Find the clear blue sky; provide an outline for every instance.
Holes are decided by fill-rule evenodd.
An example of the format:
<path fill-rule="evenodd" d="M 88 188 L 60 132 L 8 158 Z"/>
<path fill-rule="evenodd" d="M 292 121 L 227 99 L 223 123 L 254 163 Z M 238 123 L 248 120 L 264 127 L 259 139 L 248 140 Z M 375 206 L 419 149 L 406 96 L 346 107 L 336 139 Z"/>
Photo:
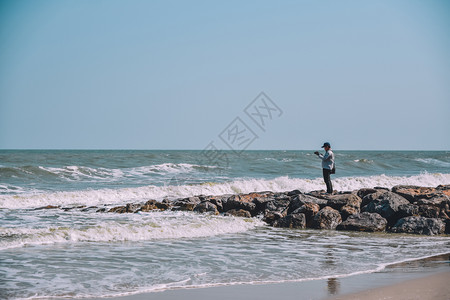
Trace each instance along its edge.
<path fill-rule="evenodd" d="M 334 149 L 447 150 L 450 145 L 450 5 L 448 1 L 226 1 L 0 1 L 0 149 L 202 149 L 213 140 L 219 148 L 227 149 L 218 136 L 235 117 L 239 117 L 259 136 L 248 149 L 317 149 L 325 141 L 330 141 Z M 244 109 L 262 90 L 282 109 L 283 114 L 269 123 L 264 133 L 244 114 Z"/>

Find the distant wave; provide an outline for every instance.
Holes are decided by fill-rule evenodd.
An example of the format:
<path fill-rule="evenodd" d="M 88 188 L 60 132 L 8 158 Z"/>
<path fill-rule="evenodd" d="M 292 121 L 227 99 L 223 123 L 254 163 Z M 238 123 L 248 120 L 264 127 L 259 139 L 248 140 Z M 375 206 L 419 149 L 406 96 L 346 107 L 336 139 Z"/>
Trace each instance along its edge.
<path fill-rule="evenodd" d="M 19 194 L 23 193 L 40 192 L 37 190 L 29 188 L 25 188 L 18 186 L 2 184 L 0 184 L 0 194 L 6 195 L 7 194 Z"/>
<path fill-rule="evenodd" d="M 32 193 L 13 195 L 0 195 L 0 208 L 32 208 L 50 205 L 60 206 L 118 204 L 141 201 L 152 199 L 161 200 L 165 198 L 172 199 L 197 195 L 216 195 L 253 192 L 258 191 L 267 191 L 280 192 L 298 189 L 304 192 L 315 190 L 324 189 L 323 178 L 314 179 L 294 178 L 284 176 L 271 179 L 244 179 L 221 183 L 210 182 L 201 184 L 189 185 L 144 186 L 135 188 L 109 189 L 52 192 Z M 362 177 L 340 177 L 333 179 L 334 189 L 348 191 L 368 187 L 381 186 L 390 188 L 396 185 L 407 185 L 434 186 L 442 184 L 450 184 L 450 174 L 435 173 L 431 174 L 425 172 L 419 175 L 411 176 L 393 176 L 381 175 Z"/>
<path fill-rule="evenodd" d="M 16 178 L 36 176 L 46 178 L 60 178 L 69 181 L 89 180 L 104 181 L 116 181 L 125 178 L 142 177 L 154 175 L 165 175 L 198 172 L 213 170 L 220 167 L 200 165 L 184 163 L 165 163 L 161 164 L 121 169 L 119 168 L 112 169 L 104 168 L 97 168 L 81 166 L 48 167 L 40 166 L 0 167 L 0 178 L 16 177 Z"/>
<path fill-rule="evenodd" d="M 354 161 L 354 162 L 365 163 L 373 163 L 373 160 L 365 159 L 357 159 L 355 160 Z"/>
<path fill-rule="evenodd" d="M 21 228 L 0 228 L 0 249 L 20 247 L 27 245 L 36 245 L 60 243 L 89 242 L 145 241 L 143 240 L 192 238 L 214 236 L 224 234 L 243 232 L 265 224 L 260 220 L 198 214 L 191 214 L 184 212 L 165 211 L 142 215 L 134 221 L 132 220 L 137 216 L 131 215 L 123 216 L 126 218 L 130 218 L 129 223 L 119 219 L 108 219 L 109 215 L 102 215 L 106 219 L 101 222 L 91 226 L 88 225 L 76 228 L 72 227 Z"/>
<path fill-rule="evenodd" d="M 450 162 L 447 162 L 436 159 L 430 158 L 418 158 L 414 160 L 425 164 L 430 164 L 435 166 L 446 167 L 450 167 Z"/>

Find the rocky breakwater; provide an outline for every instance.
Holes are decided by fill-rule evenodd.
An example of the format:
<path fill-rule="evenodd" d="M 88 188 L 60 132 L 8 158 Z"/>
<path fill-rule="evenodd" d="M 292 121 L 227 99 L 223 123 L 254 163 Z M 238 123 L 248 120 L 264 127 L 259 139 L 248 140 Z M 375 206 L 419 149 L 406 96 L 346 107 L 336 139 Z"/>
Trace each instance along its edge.
<path fill-rule="evenodd" d="M 191 211 L 199 213 L 223 214 L 239 217 L 260 217 L 268 224 L 275 227 L 329 229 L 357 231 L 405 233 L 433 235 L 442 234 L 450 234 L 450 185 L 434 187 L 403 186 L 396 186 L 391 189 L 379 187 L 369 188 L 346 192 L 338 192 L 330 195 L 320 191 L 314 191 L 307 193 L 303 193 L 297 190 L 281 193 L 267 192 L 213 196 L 200 196 L 178 199 L 173 201 L 165 200 L 161 202 L 150 200 L 145 203 L 134 204 L 99 210 L 118 213 L 129 213 L 146 212 L 154 210 L 168 210 Z"/>

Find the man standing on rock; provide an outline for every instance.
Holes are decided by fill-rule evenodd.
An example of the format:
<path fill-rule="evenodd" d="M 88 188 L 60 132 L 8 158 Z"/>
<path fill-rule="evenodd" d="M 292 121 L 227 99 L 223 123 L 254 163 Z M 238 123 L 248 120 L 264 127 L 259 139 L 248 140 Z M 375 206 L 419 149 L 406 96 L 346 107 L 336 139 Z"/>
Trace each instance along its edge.
<path fill-rule="evenodd" d="M 331 150 L 331 146 L 329 142 L 325 142 L 322 147 L 326 151 L 324 155 L 317 151 L 313 153 L 319 156 L 318 157 L 322 159 L 323 177 L 327 187 L 327 193 L 332 195 L 333 191 L 332 184 L 330 176 L 330 174 L 334 174 L 335 171 L 334 154 Z"/>

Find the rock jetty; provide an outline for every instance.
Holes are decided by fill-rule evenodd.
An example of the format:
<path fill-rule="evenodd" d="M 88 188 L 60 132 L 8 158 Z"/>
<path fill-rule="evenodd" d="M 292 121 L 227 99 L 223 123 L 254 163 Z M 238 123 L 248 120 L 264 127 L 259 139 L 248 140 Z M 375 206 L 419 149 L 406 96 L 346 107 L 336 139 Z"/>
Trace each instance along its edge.
<path fill-rule="evenodd" d="M 132 203 L 108 209 L 102 208 L 97 212 L 128 213 L 148 212 L 155 210 L 191 211 L 199 213 L 221 214 L 247 218 L 254 217 L 260 217 L 268 224 L 275 227 L 298 228 L 306 228 L 355 231 L 404 233 L 429 235 L 450 234 L 450 185 L 440 185 L 436 187 L 427 187 L 400 185 L 390 189 L 381 187 L 367 188 L 352 191 L 327 194 L 323 191 L 312 191 L 304 194 L 298 190 L 280 193 L 272 192 L 258 192 L 246 194 L 240 194 L 213 196 L 206 196 L 202 195 L 169 201 L 165 199 L 161 202 L 153 200 L 138 204 Z"/>

